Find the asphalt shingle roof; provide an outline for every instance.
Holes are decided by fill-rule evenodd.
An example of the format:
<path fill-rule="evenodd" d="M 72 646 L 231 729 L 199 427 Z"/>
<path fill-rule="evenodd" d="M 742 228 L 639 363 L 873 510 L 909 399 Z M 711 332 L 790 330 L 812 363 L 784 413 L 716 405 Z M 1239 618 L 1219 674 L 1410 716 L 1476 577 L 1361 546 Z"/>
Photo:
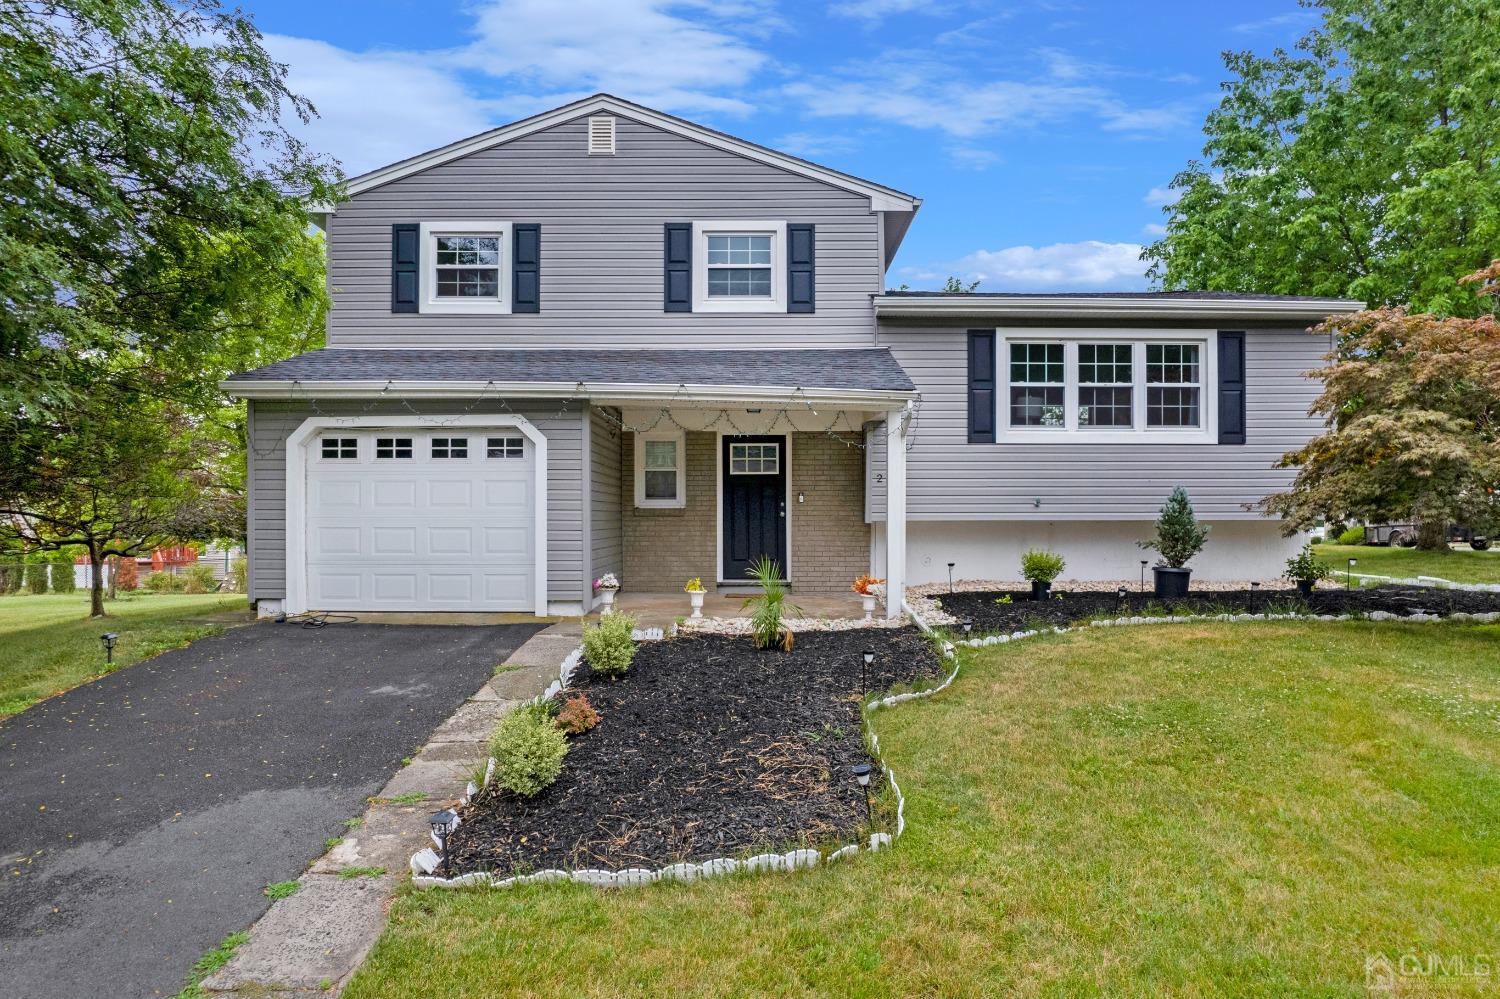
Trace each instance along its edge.
<path fill-rule="evenodd" d="M 938 291 L 906 290 L 888 290 L 882 293 L 884 297 L 924 298 L 928 297 L 990 299 L 1020 298 L 1033 299 L 1110 299 L 1232 301 L 1301 302 L 1321 302 L 1329 300 L 1329 296 L 1302 296 L 1214 291 L 1082 292 L 973 292 L 957 293 Z"/>
<path fill-rule="evenodd" d="M 911 392 L 916 387 L 887 349 L 688 350 L 383 349 L 324 348 L 230 377 L 231 382 L 284 381 L 460 381 L 475 382 L 625 384 L 764 386 Z"/>

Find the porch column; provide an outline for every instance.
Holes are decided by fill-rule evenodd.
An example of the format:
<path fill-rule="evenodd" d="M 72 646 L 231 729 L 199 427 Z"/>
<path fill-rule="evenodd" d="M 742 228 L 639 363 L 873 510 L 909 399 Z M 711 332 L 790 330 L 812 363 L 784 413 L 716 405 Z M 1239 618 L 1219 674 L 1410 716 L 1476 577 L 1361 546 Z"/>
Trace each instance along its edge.
<path fill-rule="evenodd" d="M 886 612 L 888 618 L 900 617 L 904 603 L 906 566 L 906 453 L 908 408 L 886 412 L 886 422 L 883 429 L 886 449 Z"/>

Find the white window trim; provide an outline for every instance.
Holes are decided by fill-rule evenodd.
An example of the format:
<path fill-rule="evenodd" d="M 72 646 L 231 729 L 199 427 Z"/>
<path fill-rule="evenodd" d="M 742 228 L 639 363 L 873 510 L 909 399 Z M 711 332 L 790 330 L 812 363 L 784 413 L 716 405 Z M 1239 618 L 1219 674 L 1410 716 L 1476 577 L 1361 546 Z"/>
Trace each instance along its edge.
<path fill-rule="evenodd" d="M 1216 444 L 1218 439 L 1217 416 L 1217 331 L 1194 329 L 1177 330 L 1010 328 L 997 328 L 997 366 L 996 417 L 996 443 L 1016 443 Z M 1145 347 L 1147 343 L 1174 343 L 1195 344 L 1200 346 L 1200 428 L 1147 428 Z M 1132 344 L 1132 428 L 1078 428 L 1078 344 L 1083 343 Z M 1065 424 L 1062 428 L 1010 426 L 1010 345 L 1014 343 L 1063 343 L 1065 378 L 1064 406 Z"/>
<path fill-rule="evenodd" d="M 448 315 L 481 314 L 507 314 L 511 312 L 512 290 L 511 285 L 512 263 L 511 222 L 499 220 L 425 222 L 420 224 L 421 264 L 419 295 L 420 312 L 428 314 Z M 494 299 L 475 299 L 439 298 L 436 293 L 437 285 L 436 275 L 437 265 L 436 237 L 442 235 L 471 235 L 476 234 L 497 235 L 500 241 L 499 280 L 499 296 Z"/>
<path fill-rule="evenodd" d="M 787 309 L 786 270 L 786 222 L 782 220 L 715 220 L 694 222 L 693 269 L 693 311 L 709 313 L 785 313 Z M 708 238 L 710 234 L 772 235 L 771 294 L 768 298 L 711 298 L 708 294 Z"/>
<path fill-rule="evenodd" d="M 636 508 L 679 509 L 686 506 L 685 448 L 685 434 L 679 430 L 636 433 L 634 444 L 634 499 Z M 677 496 L 672 499 L 646 498 L 645 493 L 645 444 L 649 441 L 673 441 L 676 445 Z"/>

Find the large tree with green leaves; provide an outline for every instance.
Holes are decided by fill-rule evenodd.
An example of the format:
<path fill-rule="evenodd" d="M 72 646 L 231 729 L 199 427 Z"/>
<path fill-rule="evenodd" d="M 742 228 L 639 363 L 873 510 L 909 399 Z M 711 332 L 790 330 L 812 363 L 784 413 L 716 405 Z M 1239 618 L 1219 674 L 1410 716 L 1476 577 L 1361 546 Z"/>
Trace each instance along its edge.
<path fill-rule="evenodd" d="M 1268 512 L 1281 516 L 1287 531 L 1310 527 L 1319 516 L 1379 522 L 1417 520 L 1419 546 L 1432 550 L 1445 548 L 1448 523 L 1455 522 L 1492 534 L 1500 525 L 1500 360 L 1500 260 L 1463 280 L 1489 309 L 1478 317 L 1446 317 L 1398 308 L 1368 310 L 1327 320 L 1313 332 L 1333 335 L 1335 347 L 1327 366 L 1315 374 L 1325 385 L 1312 410 L 1326 419 L 1328 430 L 1282 460 L 1282 465 L 1299 469 L 1290 488 L 1263 501 Z"/>
<path fill-rule="evenodd" d="M 312 114 L 311 105 L 286 89 L 285 68 L 270 59 L 251 20 L 210 0 L 0 0 L 0 231 L 0 413 L 24 418 L 64 405 L 70 397 L 110 390 L 154 392 L 205 409 L 218 403 L 214 386 L 224 372 L 290 353 L 319 335 L 326 303 L 320 241 L 308 228 L 305 203 L 334 197 L 337 169 L 305 150 L 283 123 Z"/>
<path fill-rule="evenodd" d="M 1322 23 L 1289 51 L 1226 53 L 1225 97 L 1207 119 L 1204 159 L 1190 163 L 1171 183 L 1179 198 L 1168 208 L 1167 234 L 1145 251 L 1153 277 L 1167 288 L 1355 297 L 1377 306 L 1407 305 L 1419 312 L 1472 315 L 1480 309 L 1476 297 L 1456 280 L 1500 255 L 1500 6 L 1493 0 L 1301 0 L 1322 13 Z"/>

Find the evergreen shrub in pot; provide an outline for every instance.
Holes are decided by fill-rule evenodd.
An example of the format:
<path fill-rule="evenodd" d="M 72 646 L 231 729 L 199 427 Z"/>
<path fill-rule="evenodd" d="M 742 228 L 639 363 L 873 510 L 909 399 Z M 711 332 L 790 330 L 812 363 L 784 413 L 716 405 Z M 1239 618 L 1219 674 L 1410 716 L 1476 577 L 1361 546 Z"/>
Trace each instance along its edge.
<path fill-rule="evenodd" d="M 1138 542 L 1141 548 L 1156 551 L 1161 559 L 1153 569 L 1155 586 L 1154 591 L 1157 598 L 1173 598 L 1187 596 L 1191 572 L 1185 564 L 1203 549 L 1209 532 L 1209 527 L 1197 521 L 1186 490 L 1177 485 L 1163 507 L 1155 524 L 1156 537 Z"/>
<path fill-rule="evenodd" d="M 1032 600 L 1045 600 L 1049 598 L 1051 583 L 1064 571 L 1066 564 L 1064 558 L 1059 554 L 1041 549 L 1030 549 L 1022 555 L 1022 576 L 1032 583 Z"/>

